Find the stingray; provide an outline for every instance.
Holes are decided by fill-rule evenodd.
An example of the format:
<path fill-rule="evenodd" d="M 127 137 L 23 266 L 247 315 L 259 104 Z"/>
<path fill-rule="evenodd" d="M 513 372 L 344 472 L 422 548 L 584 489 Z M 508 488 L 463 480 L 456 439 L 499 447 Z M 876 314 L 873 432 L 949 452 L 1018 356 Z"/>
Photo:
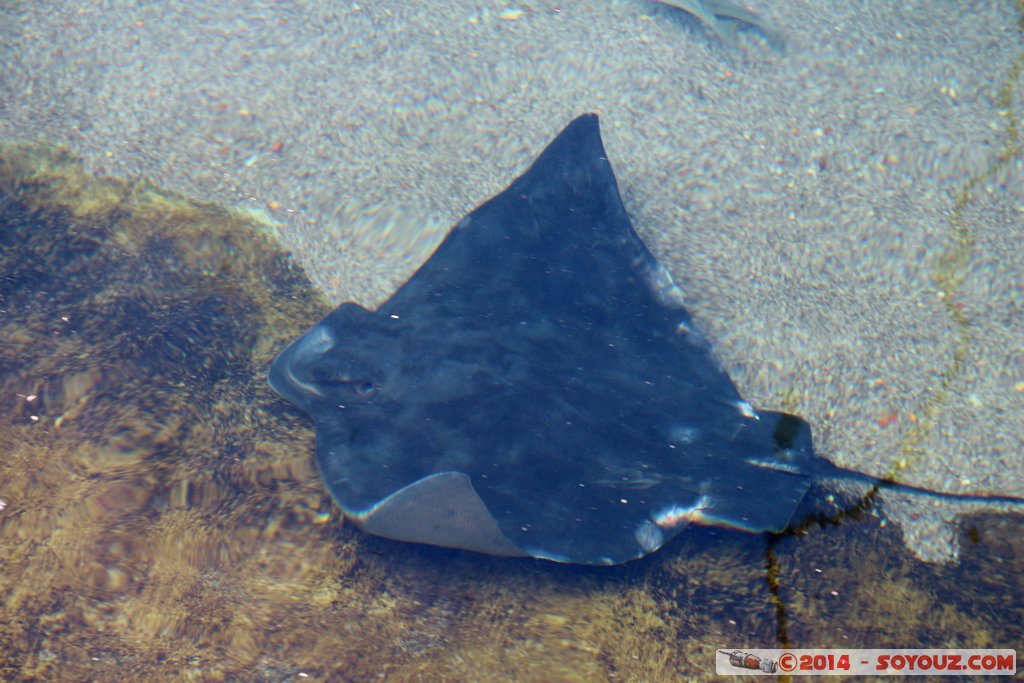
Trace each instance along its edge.
<path fill-rule="evenodd" d="M 634 231 L 625 210 L 600 135 L 597 115 L 587 114 L 570 123 L 519 179 L 457 223 L 431 257 L 376 312 L 345 302 L 286 349 L 272 362 L 270 386 L 316 422 L 316 458 L 324 483 L 348 519 L 367 532 L 393 539 L 502 555 L 595 565 L 623 563 L 656 551 L 690 524 L 714 525 L 751 532 L 780 532 L 787 528 L 815 478 L 840 475 L 877 484 L 878 479 L 838 468 L 814 453 L 809 423 L 796 415 L 756 409 L 744 401 L 684 306 L 681 291 Z"/>
<path fill-rule="evenodd" d="M 712 31 L 729 47 L 734 49 L 738 48 L 737 27 L 743 25 L 757 29 L 772 43 L 779 47 L 784 46 L 784 39 L 781 33 L 773 29 L 754 13 L 741 7 L 730 0 L 656 0 L 662 4 L 681 10 L 695 17 L 706 27 Z"/>

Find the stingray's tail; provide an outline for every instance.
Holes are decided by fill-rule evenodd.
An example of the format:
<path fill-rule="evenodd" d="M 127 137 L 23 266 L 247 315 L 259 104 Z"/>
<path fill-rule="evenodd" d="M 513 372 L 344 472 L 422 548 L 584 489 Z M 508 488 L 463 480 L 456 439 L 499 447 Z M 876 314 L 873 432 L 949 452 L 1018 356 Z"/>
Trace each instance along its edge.
<path fill-rule="evenodd" d="M 868 496 L 872 497 L 879 492 L 885 490 L 900 491 L 944 501 L 964 503 L 975 503 L 1018 506 L 1024 511 L 1024 497 L 1007 495 L 966 492 L 954 492 L 938 491 L 902 482 L 892 477 L 879 478 L 835 465 L 825 458 L 819 457 L 814 462 L 814 478 L 819 480 L 828 479 L 844 481 L 853 481 L 871 486 Z"/>

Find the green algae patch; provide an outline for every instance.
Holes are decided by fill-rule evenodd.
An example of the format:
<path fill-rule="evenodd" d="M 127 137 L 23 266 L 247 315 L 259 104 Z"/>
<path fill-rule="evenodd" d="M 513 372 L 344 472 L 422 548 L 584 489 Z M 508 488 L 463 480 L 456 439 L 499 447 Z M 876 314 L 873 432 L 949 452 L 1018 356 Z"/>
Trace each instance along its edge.
<path fill-rule="evenodd" d="M 0 679 L 15 681 L 169 680 L 216 681 L 713 680 L 715 649 L 755 647 L 1010 646 L 1019 641 L 1023 527 L 1018 517 L 980 518 L 965 530 L 960 565 L 925 565 L 910 557 L 894 532 L 869 515 L 776 538 L 696 528 L 650 558 L 617 568 L 578 568 L 531 560 L 496 558 L 372 538 L 342 521 L 314 470 L 312 425 L 268 389 L 265 372 L 274 354 L 331 308 L 251 217 L 164 192 L 146 182 L 92 178 L 69 153 L 38 144 L 0 148 Z"/>

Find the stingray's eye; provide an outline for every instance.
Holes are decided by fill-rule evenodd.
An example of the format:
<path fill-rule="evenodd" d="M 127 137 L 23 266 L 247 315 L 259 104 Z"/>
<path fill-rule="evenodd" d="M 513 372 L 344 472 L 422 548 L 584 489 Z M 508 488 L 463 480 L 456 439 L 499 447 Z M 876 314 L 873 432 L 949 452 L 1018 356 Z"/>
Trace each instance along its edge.
<path fill-rule="evenodd" d="M 356 393 L 361 397 L 368 397 L 376 394 L 379 390 L 380 387 L 370 382 L 361 382 L 355 385 Z"/>

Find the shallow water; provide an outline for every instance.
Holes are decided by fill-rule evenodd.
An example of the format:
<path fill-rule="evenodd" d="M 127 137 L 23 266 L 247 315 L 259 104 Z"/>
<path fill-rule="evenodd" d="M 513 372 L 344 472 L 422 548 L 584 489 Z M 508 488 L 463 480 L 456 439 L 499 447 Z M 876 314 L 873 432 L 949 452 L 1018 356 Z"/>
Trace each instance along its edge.
<path fill-rule="evenodd" d="M 1019 132 L 1024 35 L 1019 2 L 806 3 L 750 0 L 749 5 L 785 44 L 780 50 L 759 30 L 741 28 L 732 46 L 690 14 L 651 0 L 539 0 L 521 8 L 493 2 L 255 3 L 240 9 L 217 2 L 140 4 L 127 0 L 76 0 L 72 3 L 1 3 L 0 139 L 41 139 L 67 145 L 94 171 L 125 178 L 138 174 L 186 196 L 243 210 L 273 231 L 320 291 L 333 301 L 381 302 L 425 259 L 446 228 L 508 183 L 569 120 L 588 110 L 602 113 L 604 139 L 635 228 L 685 293 L 687 305 L 744 397 L 760 408 L 798 413 L 813 425 L 819 453 L 837 464 L 877 476 L 897 471 L 901 481 L 940 491 L 1024 496 L 1024 357 L 1019 296 L 1024 178 Z M 884 510 L 917 556 L 941 561 L 956 557 L 956 537 L 948 522 L 971 506 L 928 507 L 886 493 Z"/>
<path fill-rule="evenodd" d="M 0 679 L 16 681 L 711 680 L 716 650 L 770 647 L 1013 647 L 1024 641 L 1024 520 L 980 506 L 951 507 L 885 493 L 877 507 L 824 488 L 808 499 L 829 516 L 777 538 L 694 528 L 653 556 L 622 567 L 591 569 L 488 557 L 369 538 L 342 520 L 314 471 L 312 425 L 265 385 L 270 359 L 341 299 L 380 301 L 425 258 L 448 226 L 506 184 L 572 116 L 599 109 L 626 206 L 638 231 L 677 281 L 742 394 L 760 408 L 789 410 L 810 419 L 820 453 L 840 465 L 945 491 L 1024 495 L 1024 317 L 1021 305 L 1024 169 L 1020 131 L 1024 50 L 1020 3 L 750 3 L 787 43 L 778 51 L 755 31 L 742 31 L 731 49 L 695 18 L 646 0 L 504 3 L 359 3 L 143 4 L 113 0 L 0 4 L 0 468 Z M 18 138 L 67 144 L 86 164 L 48 145 L 9 145 Z"/>
<path fill-rule="evenodd" d="M 145 183 L 92 178 L 67 154 L 45 146 L 11 146 L 2 151 L 0 239 L 0 438 L 5 452 L 0 464 L 0 676 L 5 680 L 83 681 L 88 680 L 711 680 L 716 649 L 762 647 L 1012 647 L 1024 639 L 1024 520 L 1019 516 L 974 516 L 959 526 L 960 561 L 946 564 L 924 564 L 907 551 L 896 528 L 870 509 L 809 524 L 798 532 L 773 537 L 696 528 L 651 557 L 620 567 L 595 569 L 489 557 L 368 537 L 342 521 L 314 471 L 312 425 L 269 390 L 264 373 L 275 352 L 330 308 L 268 237 L 234 213 L 169 194 Z"/>

